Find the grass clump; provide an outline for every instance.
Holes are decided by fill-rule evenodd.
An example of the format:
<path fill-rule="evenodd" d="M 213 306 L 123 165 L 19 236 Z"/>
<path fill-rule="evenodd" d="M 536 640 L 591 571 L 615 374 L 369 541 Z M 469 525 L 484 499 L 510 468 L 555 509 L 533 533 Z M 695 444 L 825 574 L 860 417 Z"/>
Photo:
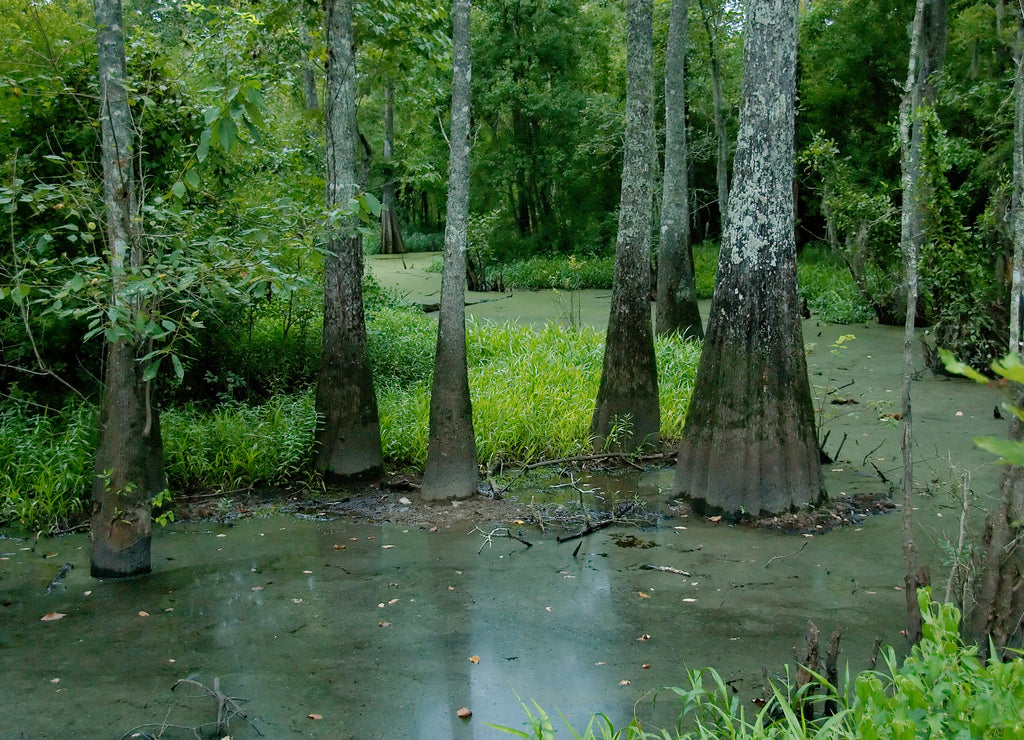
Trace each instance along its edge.
<path fill-rule="evenodd" d="M 21 404 L 13 404 L 0 412 L 0 460 L 4 460 L 0 475 L 0 523 L 16 524 L 30 531 L 56 532 L 67 528 L 71 521 L 83 513 L 92 480 L 95 449 L 96 408 L 89 405 L 77 403 L 69 405 L 59 412 L 29 413 Z"/>
<path fill-rule="evenodd" d="M 857 287 L 845 266 L 838 258 L 819 249 L 807 247 L 798 263 L 798 284 L 811 312 L 819 319 L 828 323 L 845 324 L 863 323 L 875 318 L 874 312 Z"/>
<path fill-rule="evenodd" d="M 585 453 L 590 450 L 589 430 L 603 358 L 603 335 L 595 329 L 576 330 L 551 323 L 540 329 L 509 323 L 498 325 L 469 321 L 467 328 L 467 350 L 478 459 L 486 465 L 504 461 L 530 462 Z M 408 386 L 383 386 L 378 392 L 385 457 L 397 464 L 420 468 L 425 464 L 428 438 L 430 380 L 428 376 Z M 663 438 L 680 437 L 700 353 L 699 345 L 672 337 L 656 340 Z"/>
<path fill-rule="evenodd" d="M 277 484 L 293 479 L 307 467 L 311 459 L 316 418 L 312 393 L 276 396 L 258 407 L 228 401 L 207 412 L 192 405 L 166 410 L 161 417 L 165 464 L 169 485 L 175 489 L 218 487 L 232 488 L 255 484 Z"/>
<path fill-rule="evenodd" d="M 570 256 L 566 258 L 558 257 L 534 257 L 527 260 L 514 262 L 500 268 L 503 283 L 506 287 L 530 290 L 549 289 L 567 290 L 590 289 L 611 289 L 614 270 L 614 257 L 582 257 Z"/>
<path fill-rule="evenodd" d="M 952 605 L 932 602 L 927 588 L 918 593 L 923 619 L 923 637 L 900 666 L 891 647 L 885 651 L 885 671 L 865 671 L 857 675 L 846 693 L 822 681 L 823 689 L 814 694 L 805 692 L 790 696 L 786 686 L 774 686 L 774 696 L 757 712 L 747 712 L 747 707 L 712 667 L 688 672 L 687 686 L 667 689 L 681 706 L 675 728 L 645 731 L 637 719 L 618 729 L 605 715 L 596 714 L 582 733 L 575 730 L 565 721 L 571 735 L 582 740 L 613 738 L 636 740 L 716 740 L 720 738 L 740 738 L 747 740 L 912 740 L 916 738 L 1018 738 L 1024 723 L 1024 659 L 980 661 L 975 646 L 965 644 L 960 635 L 960 612 Z M 546 740 L 555 736 L 553 723 L 540 705 L 524 706 L 528 732 L 506 727 L 497 728 L 515 736 Z M 803 709 L 833 701 L 835 713 L 815 718 Z"/>

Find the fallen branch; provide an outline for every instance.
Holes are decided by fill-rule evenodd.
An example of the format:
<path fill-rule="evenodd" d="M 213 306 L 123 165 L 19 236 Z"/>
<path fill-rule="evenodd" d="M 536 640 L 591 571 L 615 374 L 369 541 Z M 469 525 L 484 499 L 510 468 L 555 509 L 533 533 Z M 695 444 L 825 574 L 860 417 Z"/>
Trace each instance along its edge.
<path fill-rule="evenodd" d="M 517 541 L 527 546 L 528 548 L 534 546 L 528 541 L 520 535 L 513 532 L 507 527 L 498 527 L 493 529 L 489 532 L 485 532 L 477 526 L 469 533 L 478 532 L 483 536 L 484 540 L 477 552 L 478 556 L 485 546 L 493 546 L 493 537 L 506 537 Z"/>
<path fill-rule="evenodd" d="M 215 677 L 212 689 L 193 679 L 179 679 L 171 688 L 172 693 L 180 685 L 191 685 L 205 692 L 215 699 L 217 703 L 216 733 L 223 736 L 228 730 L 230 720 L 237 716 L 241 718 L 253 728 L 260 737 L 264 736 L 260 730 L 248 717 L 238 702 L 244 700 L 231 697 L 221 692 L 219 684 L 219 678 Z"/>
<path fill-rule="evenodd" d="M 557 542 L 561 543 L 584 537 L 594 532 L 617 523 L 619 521 L 614 518 L 591 524 L 586 527 L 577 534 L 559 536 L 556 538 Z"/>
<path fill-rule="evenodd" d="M 679 569 L 669 566 L 658 566 L 650 564 L 645 564 L 640 567 L 643 569 L 652 570 L 671 573 L 687 577 L 691 576 L 690 572 Z"/>
<path fill-rule="evenodd" d="M 801 552 L 809 544 L 806 540 L 801 547 L 795 551 L 791 553 L 784 555 L 778 555 L 771 558 L 766 562 L 765 569 L 766 569 L 776 560 L 791 557 Z"/>

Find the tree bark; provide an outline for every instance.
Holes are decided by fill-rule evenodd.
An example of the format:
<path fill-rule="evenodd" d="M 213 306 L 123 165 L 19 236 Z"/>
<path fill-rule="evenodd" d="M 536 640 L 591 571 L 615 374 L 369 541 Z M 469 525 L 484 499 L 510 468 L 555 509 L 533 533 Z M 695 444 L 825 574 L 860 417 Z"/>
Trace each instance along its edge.
<path fill-rule="evenodd" d="M 430 425 L 427 460 L 421 494 L 424 500 L 464 498 L 476 493 L 478 473 L 468 378 L 465 321 L 465 289 L 469 188 L 471 60 L 470 37 L 470 0 L 453 0 L 452 9 L 453 33 L 453 71 L 449 187 L 442 284 L 441 307 L 430 408 Z"/>
<path fill-rule="evenodd" d="M 1024 306 L 1021 299 L 1024 294 L 1024 17 L 1017 10 L 1018 26 L 1014 92 L 1015 115 L 1014 120 L 1013 176 L 1013 199 L 1011 207 L 1011 232 L 1013 236 L 1013 266 L 1011 286 L 1010 337 L 1009 350 L 1020 354 L 1022 350 L 1021 335 L 1021 320 L 1024 315 Z"/>
<path fill-rule="evenodd" d="M 690 223 L 687 168 L 685 55 L 687 39 L 688 0 L 672 0 L 668 40 L 665 61 L 665 156 L 657 285 L 656 331 L 659 335 L 675 332 L 685 336 L 704 338 L 694 281 L 694 266 L 690 240 Z"/>
<path fill-rule="evenodd" d="M 129 577 L 151 572 L 151 500 L 166 488 L 158 413 L 150 398 L 148 384 L 142 380 L 142 368 L 138 360 L 144 353 L 139 338 L 129 336 L 108 342 L 97 454 L 95 462 L 91 524 L 91 574 L 100 578 Z M 126 76 L 121 0 L 94 0 L 94 16 L 97 28 L 98 73 L 100 84 L 100 117 L 108 257 L 111 269 L 113 303 L 132 301 L 122 297 L 126 271 L 143 260 L 138 223 L 139 210 L 133 171 L 134 133 L 125 85 Z M 137 312 L 139 306 L 130 303 L 130 311 Z"/>
<path fill-rule="evenodd" d="M 385 87 L 385 134 L 383 152 L 385 167 L 385 180 L 382 190 L 382 208 L 380 216 L 381 230 L 381 246 L 380 250 L 382 254 L 401 254 L 405 251 L 396 210 L 395 185 L 393 172 L 394 126 L 394 87 L 389 79 Z"/>
<path fill-rule="evenodd" d="M 621 197 L 612 298 L 602 372 L 591 429 L 594 448 L 629 451 L 658 442 L 660 429 L 660 413 L 650 305 L 650 249 L 653 195 L 654 137 L 653 130 L 653 0 L 627 0 L 627 88 L 626 125 Z"/>
<path fill-rule="evenodd" d="M 328 219 L 321 362 L 316 396 L 317 424 L 315 467 L 322 472 L 339 477 L 371 476 L 379 473 L 382 465 L 382 451 L 377 405 L 367 347 L 361 283 L 363 271 L 361 244 L 352 215 Z M 330 213 L 345 208 L 356 192 L 356 149 L 355 64 L 353 42 L 351 0 L 326 0 L 327 38 L 327 84 L 326 107 L 327 146 L 327 206 Z"/>
<path fill-rule="evenodd" d="M 917 551 L 913 533 L 913 479 L 912 414 L 911 381 L 913 374 L 913 358 L 918 292 L 917 265 L 923 238 L 923 208 L 920 187 L 923 127 L 917 115 L 923 102 L 927 64 L 922 64 L 922 38 L 924 31 L 926 8 L 929 0 L 917 0 L 911 32 L 907 82 L 900 108 L 900 125 L 902 184 L 901 243 L 904 260 L 906 308 L 904 327 L 904 364 L 902 388 L 901 445 L 903 466 L 902 483 L 902 545 L 905 563 L 905 594 L 908 623 L 907 636 L 910 643 L 917 643 L 921 636 L 921 617 L 917 596 L 920 583 L 917 561 Z"/>
<path fill-rule="evenodd" d="M 708 329 L 679 454 L 674 492 L 690 497 L 699 511 L 725 513 L 732 517 L 782 512 L 819 501 L 824 493 L 797 298 L 793 181 L 794 96 L 796 55 L 796 0 L 759 0 L 746 3 L 743 93 L 729 218 L 720 258 Z"/>

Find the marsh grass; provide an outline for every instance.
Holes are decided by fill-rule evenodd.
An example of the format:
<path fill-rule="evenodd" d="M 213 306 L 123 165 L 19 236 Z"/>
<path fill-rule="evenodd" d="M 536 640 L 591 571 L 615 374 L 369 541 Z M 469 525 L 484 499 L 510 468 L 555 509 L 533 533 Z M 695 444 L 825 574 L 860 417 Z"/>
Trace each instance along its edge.
<path fill-rule="evenodd" d="M 0 413 L 0 460 L 4 461 L 0 473 L 0 523 L 15 524 L 27 530 L 52 532 L 67 528 L 71 521 L 82 514 L 91 482 L 95 444 L 96 409 L 84 404 L 71 404 L 59 412 L 30 413 L 25 406 L 14 403 Z"/>
<path fill-rule="evenodd" d="M 161 418 L 165 463 L 169 485 L 175 490 L 216 487 L 233 488 L 258 484 L 273 485 L 296 479 L 307 468 L 312 456 L 312 442 L 316 418 L 312 393 L 276 396 L 258 407 L 229 402 L 208 411 L 189 405 L 166 411 Z"/>
<path fill-rule="evenodd" d="M 603 358 L 603 334 L 593 329 L 574 329 L 550 323 L 539 329 L 513 323 L 483 324 L 471 320 L 467 327 L 467 346 L 472 404 L 478 456 L 484 466 L 506 461 L 527 462 L 576 455 L 590 451 L 589 429 Z M 378 391 L 385 456 L 399 466 L 420 467 L 425 464 L 428 433 L 430 380 L 426 378 L 410 386 L 386 386 Z M 659 338 L 656 343 L 662 416 L 662 437 L 671 439 L 681 436 L 701 346 L 675 338 Z"/>
<path fill-rule="evenodd" d="M 603 335 L 594 329 L 574 329 L 552 323 L 540 329 L 508 323 L 498 325 L 469 322 L 467 346 L 478 456 L 483 466 L 503 462 L 531 462 L 589 452 L 589 429 L 603 357 Z M 165 465 L 171 491 L 277 485 L 309 476 L 316 416 L 311 391 L 274 395 L 259 405 L 227 400 L 213 406 L 194 402 L 170 407 L 160 413 Z M 12 408 L 0 415 L 0 459 L 7 460 L 0 483 L 0 523 L 18 523 L 33 529 L 62 529 L 81 516 L 89 491 L 95 447 L 96 410 L 84 404 L 41 416 Z M 425 465 L 428 438 L 429 398 L 437 323 L 419 312 L 387 307 L 375 308 L 368 326 L 370 352 L 375 371 L 385 461 L 388 468 L 420 470 Z M 680 437 L 700 353 L 699 345 L 674 338 L 656 340 L 664 439 Z"/>

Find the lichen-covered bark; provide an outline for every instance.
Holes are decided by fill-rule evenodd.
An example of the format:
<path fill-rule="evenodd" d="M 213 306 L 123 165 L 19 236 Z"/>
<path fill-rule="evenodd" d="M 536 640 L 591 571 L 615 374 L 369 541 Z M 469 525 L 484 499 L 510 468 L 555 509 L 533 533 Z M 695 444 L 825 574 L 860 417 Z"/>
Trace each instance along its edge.
<path fill-rule="evenodd" d="M 382 465 L 382 452 L 377 404 L 367 350 L 361 283 L 363 269 L 360 238 L 355 233 L 351 218 L 328 224 L 327 258 L 325 264 L 324 310 L 321 361 L 316 398 L 317 420 L 315 465 L 318 470 L 339 477 L 371 476 L 379 473 Z M 327 136 L 327 208 L 333 210 L 345 206 L 356 193 L 356 174 L 355 65 L 353 44 L 351 0 L 326 0 L 328 62 L 327 67 L 326 120 Z"/>
<path fill-rule="evenodd" d="M 469 194 L 469 156 L 471 63 L 469 25 L 471 0 L 454 0 L 452 6 L 453 36 L 453 75 L 449 185 L 440 317 L 430 409 L 430 425 L 427 462 L 424 474 L 421 497 L 426 500 L 468 497 L 476 492 L 478 475 L 467 367 L 464 302 Z"/>
<path fill-rule="evenodd" d="M 677 333 L 685 336 L 704 338 L 694 281 L 694 268 L 690 239 L 690 222 L 687 169 L 685 55 L 687 36 L 688 0 L 672 0 L 669 31 L 665 62 L 665 156 L 657 283 L 656 330 L 658 334 Z"/>
<path fill-rule="evenodd" d="M 746 4 L 743 95 L 727 232 L 723 243 L 707 335 L 681 445 L 674 490 L 691 498 L 699 509 L 736 515 L 780 512 L 818 501 L 824 493 L 803 344 L 796 288 L 793 177 L 794 86 L 796 54 L 796 0 L 759 0 Z"/>
<path fill-rule="evenodd" d="M 620 207 L 612 299 L 601 379 L 591 426 L 591 435 L 595 449 L 607 448 L 629 450 L 658 442 L 660 427 L 660 414 L 649 297 L 650 287 L 650 241 L 652 214 L 654 147 L 653 122 L 653 8 L 651 0 L 627 0 L 627 89 L 625 138 Z M 618 431 L 627 420 L 629 431 L 624 433 Z"/>
<path fill-rule="evenodd" d="M 150 401 L 138 359 L 144 351 L 128 338 L 107 344 L 104 386 L 94 480 L 91 525 L 91 572 L 94 577 L 111 578 L 128 577 L 150 572 L 151 499 L 166 487 L 157 409 Z M 120 295 L 124 269 L 143 260 L 137 224 L 138 209 L 132 167 L 134 131 L 124 83 L 126 72 L 120 0 L 94 0 L 94 16 L 97 27 L 98 74 L 100 83 L 100 114 L 107 248 L 113 283 L 111 291 L 115 301 L 126 300 Z"/>

